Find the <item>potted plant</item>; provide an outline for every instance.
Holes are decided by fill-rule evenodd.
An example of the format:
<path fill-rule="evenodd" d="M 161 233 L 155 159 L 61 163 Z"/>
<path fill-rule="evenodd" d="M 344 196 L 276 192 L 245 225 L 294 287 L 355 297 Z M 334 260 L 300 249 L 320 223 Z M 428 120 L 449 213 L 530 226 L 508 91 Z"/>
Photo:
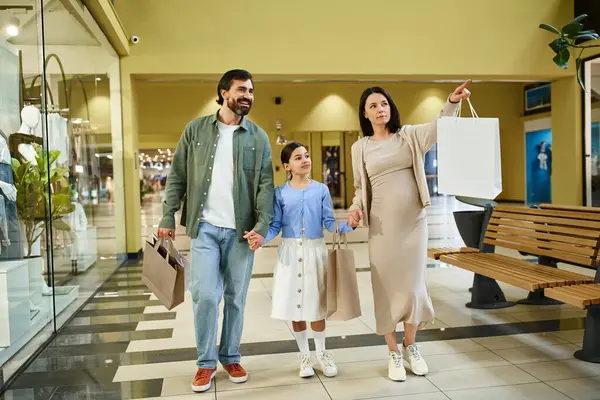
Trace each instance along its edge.
<path fill-rule="evenodd" d="M 583 90 L 586 90 L 585 85 L 581 76 L 580 72 L 582 64 L 582 58 L 583 54 L 586 49 L 600 47 L 600 44 L 590 44 L 589 42 L 597 40 L 600 36 L 593 30 L 585 30 L 582 22 L 588 15 L 582 14 L 571 21 L 560 29 L 548 24 L 540 24 L 540 28 L 550 32 L 558 36 L 549 45 L 555 54 L 553 61 L 560 67 L 564 69 L 568 68 L 571 52 L 579 54 L 574 54 L 576 65 L 576 71 L 579 83 Z"/>
<path fill-rule="evenodd" d="M 61 219 L 75 210 L 75 206 L 71 203 L 70 186 L 67 181 L 68 172 L 66 168 L 52 166 L 61 153 L 57 150 L 45 151 L 39 144 L 33 144 L 36 153 L 35 163 L 27 162 L 22 163 L 16 159 L 12 158 L 12 167 L 14 179 L 14 185 L 17 191 L 16 206 L 18 216 L 22 225 L 27 246 L 25 258 L 29 259 L 30 281 L 34 287 L 29 287 L 33 297 L 38 297 L 38 302 L 33 301 L 35 305 L 40 301 L 39 297 L 45 288 L 51 294 L 42 277 L 43 272 L 43 260 L 40 254 L 32 254 L 34 246 L 51 222 L 51 227 L 58 230 L 71 231 L 70 226 Z"/>

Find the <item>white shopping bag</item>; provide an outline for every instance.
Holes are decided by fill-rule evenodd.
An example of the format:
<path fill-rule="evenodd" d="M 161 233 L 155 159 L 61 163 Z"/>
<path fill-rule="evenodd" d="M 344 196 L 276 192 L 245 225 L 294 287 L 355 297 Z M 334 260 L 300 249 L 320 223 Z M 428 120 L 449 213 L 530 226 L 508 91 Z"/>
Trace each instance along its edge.
<path fill-rule="evenodd" d="M 502 192 L 499 122 L 498 118 L 479 118 L 472 106 L 470 100 L 467 99 L 473 118 L 460 118 L 460 104 L 455 117 L 439 117 L 438 122 L 438 146 L 437 150 L 438 162 L 438 193 L 443 194 L 493 200 Z"/>

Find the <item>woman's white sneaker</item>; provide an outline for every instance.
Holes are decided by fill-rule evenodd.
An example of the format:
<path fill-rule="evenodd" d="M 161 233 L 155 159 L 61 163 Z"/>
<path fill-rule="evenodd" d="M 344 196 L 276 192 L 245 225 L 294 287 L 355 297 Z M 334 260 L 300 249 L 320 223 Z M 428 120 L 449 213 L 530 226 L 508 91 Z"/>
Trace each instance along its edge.
<path fill-rule="evenodd" d="M 312 363 L 310 354 L 301 353 L 297 355 L 300 358 L 301 362 L 299 376 L 302 378 L 306 378 L 314 376 L 315 372 L 313 368 L 313 363 Z"/>
<path fill-rule="evenodd" d="M 402 354 L 398 353 L 394 351 L 390 351 L 388 358 L 388 376 L 390 380 L 402 382 L 406 380 L 406 371 L 404 367 Z"/>
<path fill-rule="evenodd" d="M 421 355 L 417 345 L 413 344 L 405 347 L 403 345 L 403 356 L 405 360 L 409 363 L 411 371 L 416 375 L 420 376 L 424 376 L 429 372 L 428 367 L 425 361 Z"/>
<path fill-rule="evenodd" d="M 337 375 L 338 371 L 332 353 L 325 351 L 317 353 L 317 360 L 319 363 L 323 373 L 327 377 L 333 377 Z"/>

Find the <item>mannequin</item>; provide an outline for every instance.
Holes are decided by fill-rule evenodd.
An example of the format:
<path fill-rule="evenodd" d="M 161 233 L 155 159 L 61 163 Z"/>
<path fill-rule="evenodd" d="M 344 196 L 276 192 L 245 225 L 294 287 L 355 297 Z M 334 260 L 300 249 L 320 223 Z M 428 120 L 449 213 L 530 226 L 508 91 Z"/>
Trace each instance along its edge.
<path fill-rule="evenodd" d="M 108 176 L 106 180 L 106 185 L 107 199 L 109 203 L 112 203 L 113 199 L 113 190 L 114 192 L 113 186 L 112 177 Z"/>
<path fill-rule="evenodd" d="M 41 121 L 41 113 L 35 106 L 25 106 L 21 113 L 22 124 L 16 133 L 11 134 L 8 142 L 11 156 L 23 163 L 27 161 L 36 166 L 36 152 L 32 144 L 35 143 L 42 145 L 43 143 L 42 138 L 35 135 L 36 130 L 40 127 Z M 52 295 L 53 291 L 47 284 L 43 276 L 43 261 L 42 268 L 34 273 L 30 269 L 30 286 L 41 287 L 41 294 L 47 296 Z M 33 247 L 33 255 L 41 255 L 40 241 L 39 238 Z M 32 312 L 40 309 L 30 299 L 30 308 Z M 36 288 L 31 295 L 34 297 L 40 296 Z M 40 274 L 38 279 L 34 274 Z"/>
<path fill-rule="evenodd" d="M 41 137 L 34 135 L 41 122 L 41 113 L 35 106 L 25 106 L 21 113 L 22 123 L 18 131 L 9 137 L 9 148 L 12 156 L 22 162 L 28 161 L 35 165 L 37 160 L 35 160 L 36 154 L 34 147 L 33 149 L 32 143 L 36 143 L 41 146 L 43 142 Z"/>
<path fill-rule="evenodd" d="M 0 260 L 17 259 L 22 259 L 23 255 L 23 247 L 21 241 L 20 226 L 15 203 L 17 192 L 13 182 L 13 175 L 11 167 L 11 155 L 8 149 L 8 145 L 6 137 L 0 130 L 0 195 L 3 199 L 6 218 L 2 225 L 2 229 L 0 229 L 0 245 L 2 249 L 0 256 Z"/>

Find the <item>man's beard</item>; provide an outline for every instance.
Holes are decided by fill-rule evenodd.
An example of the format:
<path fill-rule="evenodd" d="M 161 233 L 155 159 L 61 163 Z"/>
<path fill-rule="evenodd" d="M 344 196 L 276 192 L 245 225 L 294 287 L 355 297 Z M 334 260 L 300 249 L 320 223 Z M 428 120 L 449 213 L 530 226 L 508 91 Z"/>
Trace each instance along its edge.
<path fill-rule="evenodd" d="M 238 99 L 229 99 L 227 103 L 228 108 L 233 111 L 236 115 L 240 116 L 244 116 L 248 114 L 250 111 L 252 105 L 252 101 L 248 99 L 240 98 Z M 244 100 L 248 102 L 248 106 L 243 106 L 239 104 L 239 102 Z"/>

